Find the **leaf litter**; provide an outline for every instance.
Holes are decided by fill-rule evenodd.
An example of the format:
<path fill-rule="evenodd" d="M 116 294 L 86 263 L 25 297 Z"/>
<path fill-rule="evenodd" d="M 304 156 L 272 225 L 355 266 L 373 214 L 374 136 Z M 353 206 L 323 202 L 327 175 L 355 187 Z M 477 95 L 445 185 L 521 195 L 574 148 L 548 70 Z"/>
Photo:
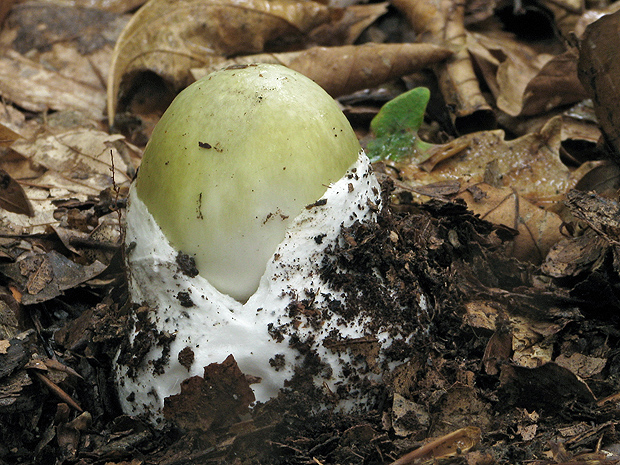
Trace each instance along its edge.
<path fill-rule="evenodd" d="M 510 464 L 619 463 L 618 424 L 620 400 L 619 251 L 616 96 L 615 42 L 607 38 L 617 31 L 618 15 L 602 1 L 585 10 L 581 2 L 470 2 L 399 0 L 392 4 L 330 5 L 308 2 L 153 1 L 134 13 L 140 2 L 51 2 L 17 1 L 7 12 L 0 36 L 3 51 L 0 60 L 0 180 L 0 463 L 120 463 L 402 464 L 427 463 Z M 400 156 L 375 161 L 388 205 L 375 225 L 356 225 L 343 231 L 343 240 L 324 263 L 324 278 L 359 297 L 338 304 L 344 318 L 365 310 L 406 329 L 413 336 L 392 349 L 405 361 L 379 381 L 360 380 L 360 387 L 378 401 L 363 413 L 342 414 L 329 407 L 339 395 L 310 382 L 315 367 L 309 362 L 275 400 L 252 406 L 251 383 L 231 358 L 205 367 L 204 376 L 186 379 L 180 393 L 165 400 L 167 423 L 162 431 L 120 412 L 111 367 L 134 312 L 145 326 L 144 337 L 164 341 L 175 336 L 149 331 L 149 308 L 128 309 L 121 245 L 123 207 L 150 129 L 176 92 L 212 67 L 254 60 L 280 62 L 302 71 L 339 96 L 364 145 L 400 143 Z M 373 368 L 374 341 L 334 341 L 333 350 L 347 350 Z M 368 44 L 401 34 L 418 42 Z M 412 159 L 399 133 L 425 156 Z M 403 92 L 425 86 L 423 103 Z M 312 314 L 312 302 L 303 301 L 290 310 Z M 402 94 L 380 113 L 387 98 Z M 177 354 L 190 365 L 192 353 Z M 133 356 L 140 362 L 140 343 Z"/>

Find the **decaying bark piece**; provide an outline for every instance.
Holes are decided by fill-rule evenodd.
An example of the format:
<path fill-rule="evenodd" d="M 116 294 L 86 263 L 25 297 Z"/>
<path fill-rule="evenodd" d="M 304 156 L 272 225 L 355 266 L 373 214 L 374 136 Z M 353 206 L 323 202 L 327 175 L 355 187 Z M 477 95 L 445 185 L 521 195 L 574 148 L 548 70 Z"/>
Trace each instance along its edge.
<path fill-rule="evenodd" d="M 350 45 L 335 47 L 315 47 L 302 51 L 244 56 L 219 63 L 213 67 L 197 70 L 193 76 L 197 78 L 219 68 L 235 64 L 262 63 L 275 63 L 284 65 L 303 74 L 316 82 L 330 94 L 335 97 L 378 85 L 389 80 L 418 71 L 448 58 L 452 53 L 449 49 L 431 44 L 418 44 L 405 43 L 401 44 L 367 44 L 359 46 Z"/>
<path fill-rule="evenodd" d="M 446 103 L 451 110 L 451 116 L 457 130 L 462 133 L 493 128 L 495 121 L 492 110 L 481 93 L 480 89 L 466 45 L 466 32 L 464 24 L 464 13 L 465 3 L 453 0 L 434 0 L 430 2 L 423 0 L 394 0 L 393 4 L 406 15 L 410 23 L 422 41 L 429 42 L 452 48 L 456 51 L 451 58 L 436 68 L 440 88 Z"/>

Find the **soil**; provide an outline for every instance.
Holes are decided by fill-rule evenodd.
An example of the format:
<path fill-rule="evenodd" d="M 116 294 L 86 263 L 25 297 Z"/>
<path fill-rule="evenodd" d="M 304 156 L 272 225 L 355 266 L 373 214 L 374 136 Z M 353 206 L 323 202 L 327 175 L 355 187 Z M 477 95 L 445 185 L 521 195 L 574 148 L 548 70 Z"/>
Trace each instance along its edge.
<path fill-rule="evenodd" d="M 599 264 L 573 277 L 554 279 L 542 273 L 539 266 L 518 261 L 506 253 L 515 231 L 488 223 L 471 214 L 460 200 L 440 199 L 417 205 L 408 191 L 397 189 L 386 179 L 383 192 L 388 207 L 381 210 L 377 224 L 358 224 L 343 231 L 342 245 L 331 251 L 324 264 L 323 275 L 332 285 L 358 297 L 332 305 L 344 319 L 354 318 L 361 310 L 373 312 L 378 323 L 389 321 L 412 336 L 391 348 L 405 363 L 397 366 L 379 383 L 359 378 L 359 386 L 375 399 L 368 409 L 354 414 L 339 413 L 332 408 L 339 393 L 317 388 L 309 379 L 316 367 L 307 362 L 277 399 L 249 408 L 248 381 L 231 360 L 205 368 L 205 375 L 184 383 L 182 394 L 166 400 L 166 427 L 156 430 L 140 418 L 124 415 L 118 407 L 111 364 L 130 325 L 121 249 L 112 251 L 111 265 L 94 279 L 79 282 L 56 297 L 30 305 L 18 305 L 10 293 L 3 296 L 0 305 L 13 309 L 18 321 L 2 321 L 4 329 L 13 329 L 0 348 L 0 464 L 192 464 L 215 463 L 254 464 L 388 464 L 402 457 L 398 463 L 465 463 L 469 464 L 522 463 L 619 463 L 620 438 L 615 429 L 620 417 L 620 308 L 616 248 L 608 243 L 601 251 Z M 334 348 L 341 344 L 372 366 L 374 346 L 372 340 L 333 341 Z M 104 214 L 114 207 L 97 201 L 82 207 L 84 212 Z M 17 290 L 19 285 L 4 264 L 0 272 L 7 285 Z M 312 302 L 300 302 L 289 310 L 312 314 Z"/>

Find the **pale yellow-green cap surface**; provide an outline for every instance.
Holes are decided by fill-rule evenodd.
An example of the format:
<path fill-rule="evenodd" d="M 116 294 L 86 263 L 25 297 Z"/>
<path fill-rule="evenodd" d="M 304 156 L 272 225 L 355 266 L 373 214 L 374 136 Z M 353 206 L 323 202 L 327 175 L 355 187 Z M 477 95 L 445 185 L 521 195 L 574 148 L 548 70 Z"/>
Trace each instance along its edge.
<path fill-rule="evenodd" d="M 358 158 L 360 145 L 349 123 L 332 98 L 319 86 L 301 74 L 279 65 L 260 64 L 215 72 L 194 83 L 178 95 L 158 123 L 146 148 L 136 184 L 137 194 L 147 207 L 172 245 L 178 250 L 195 257 L 200 274 L 220 291 L 244 302 L 257 288 L 267 262 L 285 236 L 285 229 L 304 207 L 322 197 L 330 183 L 338 181 Z"/>

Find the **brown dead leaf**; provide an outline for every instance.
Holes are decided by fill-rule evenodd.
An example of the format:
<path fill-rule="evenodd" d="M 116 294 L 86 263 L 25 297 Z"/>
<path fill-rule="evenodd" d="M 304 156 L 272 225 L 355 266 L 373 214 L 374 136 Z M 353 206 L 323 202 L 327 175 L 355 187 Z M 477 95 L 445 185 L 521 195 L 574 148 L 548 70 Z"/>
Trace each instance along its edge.
<path fill-rule="evenodd" d="M 146 0 L 56 0 L 55 3 L 68 7 L 81 8 L 88 8 L 98 10 L 103 10 L 116 13 L 123 13 L 135 10 L 137 8 L 148 1 Z"/>
<path fill-rule="evenodd" d="M 510 357 L 512 353 L 512 336 L 506 327 L 500 327 L 490 338 L 485 349 L 482 361 L 486 373 L 493 376 L 499 374 L 501 364 L 510 360 Z"/>
<path fill-rule="evenodd" d="M 3 0 L 0 4 L 0 26 L 1 26 L 16 0 Z"/>
<path fill-rule="evenodd" d="M 168 397 L 164 401 L 163 413 L 166 418 L 173 421 L 182 428 L 189 430 L 198 430 L 207 431 L 213 427 L 223 427 L 238 421 L 238 416 L 248 412 L 249 405 L 255 400 L 254 395 L 245 376 L 238 367 L 234 358 L 231 354 L 223 363 L 213 363 L 204 368 L 204 377 L 195 376 L 184 380 L 181 384 L 181 393 Z"/>
<path fill-rule="evenodd" d="M 504 309 L 498 309 L 499 304 L 482 300 L 473 300 L 465 304 L 466 313 L 465 322 L 475 328 L 479 328 L 494 331 L 497 329 L 496 320 L 504 314 Z"/>
<path fill-rule="evenodd" d="M 16 333 L 8 339 L 0 339 L 0 380 L 11 375 L 26 365 L 30 359 L 31 355 L 30 343 L 32 342 L 32 331 L 29 333 Z"/>
<path fill-rule="evenodd" d="M 59 445 L 65 453 L 68 458 L 73 459 L 75 458 L 81 436 L 86 430 L 90 428 L 92 422 L 92 418 L 89 412 L 84 412 L 70 422 L 62 421 L 57 427 L 57 440 Z"/>
<path fill-rule="evenodd" d="M 559 106 L 570 104 L 585 99 L 587 95 L 579 80 L 577 70 L 577 61 L 578 57 L 576 49 L 569 49 L 564 53 L 554 57 L 546 63 L 534 78 L 529 81 L 523 93 L 522 106 L 519 116 L 529 116 L 547 112 Z"/>
<path fill-rule="evenodd" d="M 555 363 L 563 367 L 568 369 L 576 375 L 583 378 L 590 378 L 602 372 L 607 363 L 607 358 L 589 356 L 579 353 L 574 353 L 569 356 L 561 354 L 555 359 Z"/>
<path fill-rule="evenodd" d="M 510 141 L 504 140 L 504 132 L 500 130 L 480 132 L 463 136 L 453 142 L 466 142 L 469 147 L 444 160 L 441 151 L 420 165 L 394 164 L 399 170 L 403 181 L 413 187 L 449 180 L 461 180 L 465 186 L 483 182 L 498 188 L 507 187 L 536 206 L 552 207 L 556 202 L 562 200 L 563 196 L 594 165 L 586 163 L 572 172 L 560 159 L 559 153 L 561 140 L 561 117 L 550 119 L 539 133 L 528 134 Z"/>
<path fill-rule="evenodd" d="M 460 133 L 466 133 L 475 130 L 490 129 L 496 125 L 492 110 L 481 92 L 469 53 L 465 45 L 467 36 L 464 24 L 464 15 L 465 3 L 455 0 L 394 0 L 393 5 L 404 13 L 421 40 L 454 49 L 454 55 L 436 69 L 440 90 L 449 109 L 456 128 Z"/>
<path fill-rule="evenodd" d="M 62 294 L 66 290 L 72 289 L 100 274 L 106 268 L 101 262 L 95 262 L 90 265 L 82 266 L 72 261 L 55 251 L 42 254 L 36 253 L 27 255 L 15 263 L 0 265 L 0 273 L 13 282 L 23 293 L 21 303 L 28 305 L 47 301 Z"/>
<path fill-rule="evenodd" d="M 4 40 L 11 38 L 11 44 L 13 49 L 33 60 L 42 63 L 39 57 L 52 49 L 55 45 L 62 44 L 74 49 L 81 55 L 90 55 L 100 49 L 113 44 L 126 20 L 119 16 L 99 9 L 89 8 L 76 8 L 65 5 L 59 2 L 43 1 L 23 1 L 13 8 L 7 25 L 9 30 L 2 33 L 9 36 Z M 53 63 L 45 63 L 59 72 L 64 70 L 55 67 Z"/>
<path fill-rule="evenodd" d="M 377 3 L 355 5 L 351 5 L 343 9 L 341 17 L 320 25 L 311 31 L 309 38 L 311 42 L 324 46 L 351 45 L 358 39 L 362 32 L 378 18 L 387 12 L 388 6 L 387 2 Z"/>
<path fill-rule="evenodd" d="M 128 183 L 133 169 L 130 153 L 132 149 L 124 141 L 124 137 L 120 135 L 111 135 L 102 131 L 86 128 L 76 128 L 54 134 L 45 133 L 40 135 L 34 140 L 20 140 L 13 144 L 12 149 L 39 165 L 47 169 L 47 173 L 32 183 L 41 186 L 50 186 L 67 189 L 74 193 L 91 194 L 97 194 L 106 188 L 112 185 L 112 167 L 114 163 L 114 176 L 116 184 L 121 185 Z M 54 182 L 50 182 L 51 173 L 59 173 L 54 178 Z"/>
<path fill-rule="evenodd" d="M 21 136 L 12 130 L 8 127 L 0 123 L 0 147 L 8 147 L 16 140 Z"/>
<path fill-rule="evenodd" d="M 236 64 L 260 63 L 275 63 L 284 65 L 303 74 L 316 82 L 334 97 L 354 92 L 358 90 L 378 85 L 382 83 L 420 70 L 442 61 L 453 54 L 450 50 L 429 44 L 365 44 L 360 46 L 314 47 L 303 51 L 252 55 L 231 59 L 208 68 L 193 72 L 196 79 L 216 69 Z"/>
<path fill-rule="evenodd" d="M 584 192 L 574 189 L 567 192 L 567 205 L 573 215 L 577 218 L 585 222 L 589 226 L 600 234 L 606 236 L 610 242 L 616 241 L 620 239 L 620 204 L 617 200 L 617 195 L 612 198 L 606 198 L 594 192 Z"/>
<path fill-rule="evenodd" d="M 586 97 L 585 91 L 580 84 L 577 74 L 577 53 L 573 48 L 557 56 L 547 53 L 541 53 L 534 48 L 522 43 L 515 41 L 513 37 L 504 33 L 484 34 L 474 32 L 468 34 L 467 45 L 483 75 L 486 83 L 496 99 L 496 103 L 499 109 L 512 116 L 529 116 L 547 112 L 559 106 L 577 102 Z"/>
<path fill-rule="evenodd" d="M 594 270 L 600 265 L 606 256 L 608 245 L 604 238 L 600 237 L 592 230 L 588 230 L 582 235 L 569 238 L 564 238 L 556 243 L 549 251 L 541 268 L 544 273 L 555 278 L 559 278 L 576 276 L 583 272 Z"/>
<path fill-rule="evenodd" d="M 0 124 L 20 137 L 28 138 L 33 136 L 40 129 L 40 123 L 34 119 L 26 118 L 25 110 L 19 110 L 8 102 L 4 100 L 0 108 Z M 7 170 L 13 175 L 15 174 L 10 170 Z M 2 162 L 5 162 L 6 157 L 3 158 Z M 4 134 L 5 138 L 8 134 Z"/>
<path fill-rule="evenodd" d="M 405 437 L 418 432 L 427 430 L 430 423 L 430 416 L 427 408 L 420 404 L 411 401 L 396 392 L 393 397 L 392 412 L 392 426 L 396 435 L 401 437 Z"/>
<path fill-rule="evenodd" d="M 517 398 L 521 404 L 530 408 L 538 408 L 543 407 L 563 409 L 572 401 L 576 401 L 587 404 L 592 402 L 596 399 L 586 383 L 569 370 L 553 362 L 549 362 L 540 366 L 531 368 L 509 365 L 503 365 L 500 377 L 502 388 Z"/>
<path fill-rule="evenodd" d="M 89 114 L 92 118 L 99 119 L 103 117 L 105 109 L 105 93 L 101 90 L 66 77 L 26 58 L 13 50 L 8 50 L 0 58 L 0 90 L 2 97 L 28 110 L 36 112 L 45 112 L 49 110 L 70 110 L 77 109 Z"/>
<path fill-rule="evenodd" d="M 620 23 L 620 11 L 612 14 L 606 15 L 588 26 L 581 42 L 579 64 L 579 76 L 583 85 L 593 97 L 596 115 L 607 140 L 616 153 L 616 160 L 620 159 L 620 109 L 617 104 L 620 99 L 620 63 L 617 58 L 618 53 L 616 45 Z"/>
<path fill-rule="evenodd" d="M 5 171 L 0 168 L 0 207 L 8 211 L 19 214 L 26 215 L 30 217 L 34 217 L 34 212 L 31 204 L 26 195 L 22 186 Z"/>
<path fill-rule="evenodd" d="M 578 314 L 567 314 L 561 309 L 547 308 L 541 312 L 538 302 L 544 297 L 543 295 L 533 296 L 534 308 L 530 308 L 526 302 L 518 302 L 519 297 L 511 301 L 509 305 L 504 305 L 496 300 L 501 297 L 501 292 L 490 300 L 473 300 L 467 303 L 465 307 L 467 312 L 466 322 L 473 327 L 495 332 L 488 341 L 483 360 L 485 368 L 489 374 L 494 374 L 508 359 L 516 366 L 532 368 L 550 362 L 553 356 L 553 344 L 549 339 L 563 330 L 566 326 L 579 318 Z"/>
<path fill-rule="evenodd" d="M 513 188 L 508 187 L 498 188 L 483 183 L 475 185 L 483 195 L 473 195 L 469 189 L 464 189 L 458 197 L 465 200 L 469 209 L 482 218 L 495 224 L 500 224 L 515 229 L 519 233 L 511 243 L 511 255 L 519 259 L 536 263 L 540 263 L 545 257 L 552 246 L 563 237 L 560 230 L 562 222 L 558 215 L 539 208 L 517 194 Z"/>
<path fill-rule="evenodd" d="M 141 72 L 150 71 L 160 76 L 176 92 L 191 83 L 189 69 L 222 61 L 232 55 L 262 52 L 266 43 L 285 38 L 287 42 L 298 40 L 314 28 L 330 19 L 330 11 L 328 7 L 312 1 L 302 2 L 292 2 L 284 0 L 242 0 L 233 2 L 228 0 L 155 0 L 144 5 L 132 18 L 118 39 L 114 52 L 108 82 L 108 113 L 110 122 L 114 121 L 118 101 L 122 100 L 136 78 Z"/>

